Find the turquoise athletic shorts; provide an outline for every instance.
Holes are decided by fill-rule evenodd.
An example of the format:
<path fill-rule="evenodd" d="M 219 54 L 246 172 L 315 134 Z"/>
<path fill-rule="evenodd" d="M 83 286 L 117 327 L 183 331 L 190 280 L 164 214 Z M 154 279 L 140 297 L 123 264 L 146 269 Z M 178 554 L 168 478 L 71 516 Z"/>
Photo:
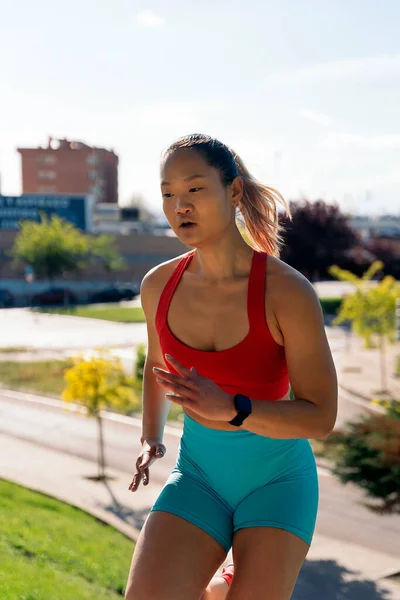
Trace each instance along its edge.
<path fill-rule="evenodd" d="M 301 439 L 287 440 L 268 438 L 241 429 L 237 431 L 224 431 L 209 429 L 185 415 L 183 436 L 181 440 L 177 463 L 152 509 L 174 514 L 192 523 L 212 536 L 228 552 L 232 544 L 233 534 L 240 529 L 263 526 L 287 530 L 310 544 L 314 531 L 318 505 L 318 483 L 315 459 L 308 440 Z"/>

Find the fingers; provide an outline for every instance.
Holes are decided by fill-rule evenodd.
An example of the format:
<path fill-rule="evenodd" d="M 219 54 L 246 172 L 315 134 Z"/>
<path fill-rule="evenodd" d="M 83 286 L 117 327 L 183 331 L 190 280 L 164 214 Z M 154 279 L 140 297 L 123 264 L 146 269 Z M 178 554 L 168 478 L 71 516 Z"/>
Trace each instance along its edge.
<path fill-rule="evenodd" d="M 135 492 L 138 488 L 140 484 L 140 482 L 142 478 L 142 472 L 136 472 L 128 489 L 133 492 Z"/>
<path fill-rule="evenodd" d="M 173 394 L 174 393 L 166 393 L 166 398 L 183 407 L 187 407 L 190 408 L 194 403 L 187 398 Z"/>
<path fill-rule="evenodd" d="M 190 401 L 194 401 L 198 396 L 198 392 L 188 388 L 185 386 L 178 383 L 174 383 L 166 380 L 160 377 L 156 378 L 157 383 L 166 389 L 171 391 L 174 395 L 179 396 L 185 398 Z"/>
<path fill-rule="evenodd" d="M 184 386 L 184 387 L 193 391 L 198 391 L 198 386 L 197 382 L 193 379 L 189 379 L 189 378 L 174 374 L 154 366 L 153 371 L 157 377 L 163 380 L 180 385 Z"/>
<path fill-rule="evenodd" d="M 159 443 L 140 454 L 136 462 L 136 472 L 128 489 L 134 493 L 139 487 L 142 480 L 144 486 L 147 486 L 150 480 L 149 468 L 155 460 L 162 458 L 166 452 L 165 444 Z"/>
<path fill-rule="evenodd" d="M 150 478 L 149 473 L 149 469 L 147 468 L 145 469 L 144 469 L 142 473 L 143 477 L 143 485 L 146 486 L 148 485 Z"/>
<path fill-rule="evenodd" d="M 193 372 L 185 367 L 175 359 L 175 358 L 168 354 L 165 354 L 165 357 L 170 364 L 174 367 L 174 369 L 184 377 L 193 378 L 194 374 Z"/>

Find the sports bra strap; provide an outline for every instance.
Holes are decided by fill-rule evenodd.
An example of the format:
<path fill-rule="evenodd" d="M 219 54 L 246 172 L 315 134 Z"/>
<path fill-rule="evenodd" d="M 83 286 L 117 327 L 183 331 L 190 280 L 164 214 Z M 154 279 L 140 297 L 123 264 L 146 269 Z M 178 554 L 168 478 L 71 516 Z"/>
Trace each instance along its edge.
<path fill-rule="evenodd" d="M 265 253 L 254 251 L 248 286 L 248 308 L 247 306 L 250 329 L 262 328 L 266 326 L 265 305 L 266 275 L 266 267 L 268 255 Z"/>
<path fill-rule="evenodd" d="M 167 282 L 161 294 L 157 310 L 155 323 L 157 331 L 160 331 L 165 324 L 167 320 L 168 311 L 171 300 L 176 289 L 183 275 L 183 274 L 193 257 L 194 251 L 191 251 L 183 256 L 175 268 L 170 278 Z"/>

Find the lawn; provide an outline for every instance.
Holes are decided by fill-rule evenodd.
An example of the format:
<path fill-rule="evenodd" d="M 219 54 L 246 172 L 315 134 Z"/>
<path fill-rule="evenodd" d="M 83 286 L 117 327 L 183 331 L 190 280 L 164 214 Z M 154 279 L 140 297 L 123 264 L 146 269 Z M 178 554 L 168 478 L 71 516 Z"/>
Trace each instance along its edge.
<path fill-rule="evenodd" d="M 0 361 L 0 382 L 6 387 L 13 389 L 19 389 L 52 396 L 60 396 L 64 388 L 64 373 L 69 364 L 67 360 L 51 360 L 47 361 Z"/>
<path fill-rule="evenodd" d="M 20 390 L 57 397 L 60 397 L 64 389 L 64 373 L 70 363 L 66 360 L 52 360 L 50 361 L 0 361 L 0 382 L 5 388 Z M 175 404 L 172 404 L 168 420 L 181 421 L 183 416 L 181 407 Z"/>
<path fill-rule="evenodd" d="M 80 306 L 68 308 L 58 307 L 60 308 L 36 309 L 42 312 L 53 314 L 63 314 L 75 316 L 125 323 L 141 323 L 145 322 L 145 319 L 143 311 L 141 307 L 121 307 L 117 305 L 105 305 L 98 307 L 88 305 L 90 306 Z"/>
<path fill-rule="evenodd" d="M 123 596 L 134 543 L 115 530 L 76 508 L 0 479 L 0 551 L 1 561 L 0 578 L 1 600 L 116 600 Z"/>

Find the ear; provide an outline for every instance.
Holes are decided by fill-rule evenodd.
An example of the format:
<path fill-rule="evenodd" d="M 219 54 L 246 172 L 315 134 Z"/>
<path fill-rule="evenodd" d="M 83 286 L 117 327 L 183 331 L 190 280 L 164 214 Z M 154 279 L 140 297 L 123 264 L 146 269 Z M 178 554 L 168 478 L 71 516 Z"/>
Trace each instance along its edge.
<path fill-rule="evenodd" d="M 238 176 L 232 181 L 231 186 L 231 200 L 233 205 L 237 207 L 240 205 L 243 195 L 243 180 L 242 178 Z"/>

